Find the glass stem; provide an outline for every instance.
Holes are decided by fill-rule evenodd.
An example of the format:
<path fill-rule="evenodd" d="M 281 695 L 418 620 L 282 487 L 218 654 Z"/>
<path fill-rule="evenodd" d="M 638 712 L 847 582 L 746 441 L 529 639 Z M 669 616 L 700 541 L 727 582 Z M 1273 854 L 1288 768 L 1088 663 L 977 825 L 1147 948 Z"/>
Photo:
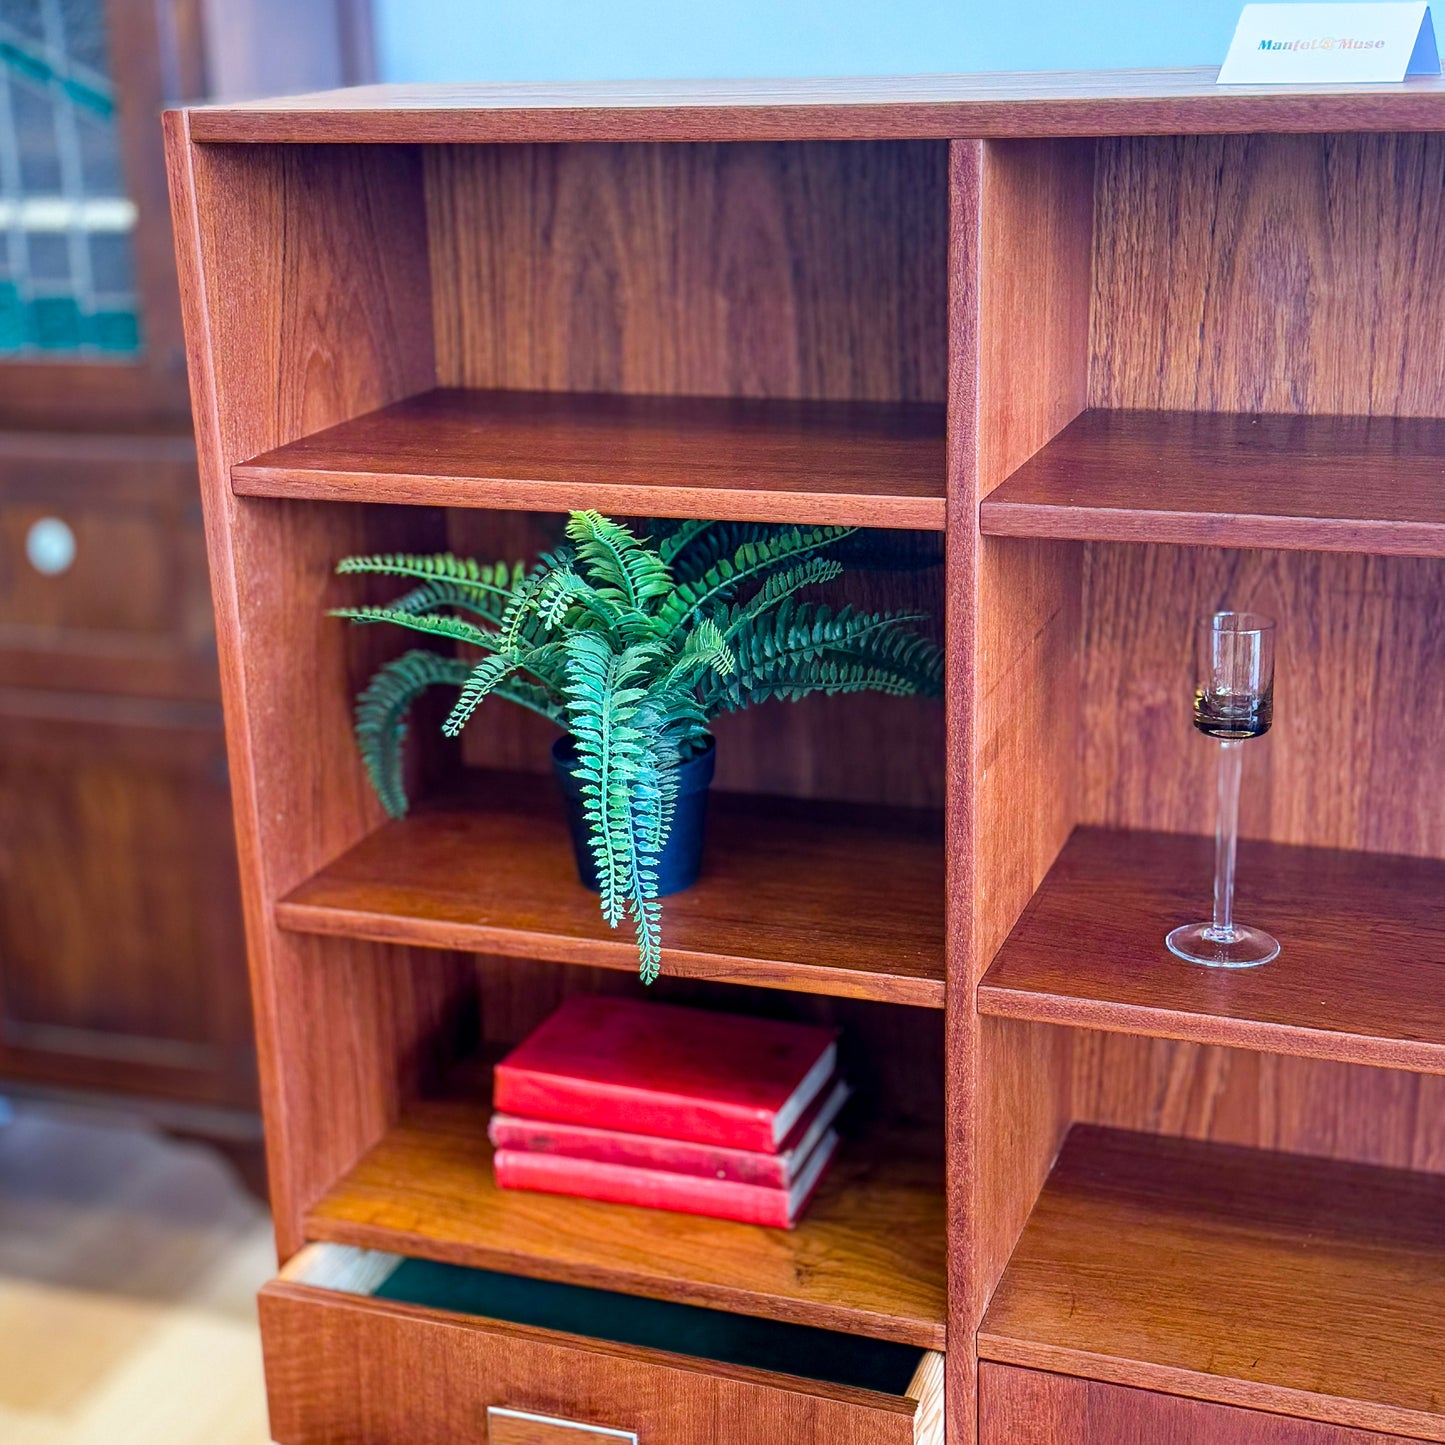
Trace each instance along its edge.
<path fill-rule="evenodd" d="M 1240 790 L 1243 740 L 1220 740 L 1219 747 L 1217 802 L 1216 852 L 1213 911 L 1213 922 L 1208 934 L 1216 942 L 1229 942 L 1234 940 L 1233 907 L 1238 829 L 1238 807 Z"/>

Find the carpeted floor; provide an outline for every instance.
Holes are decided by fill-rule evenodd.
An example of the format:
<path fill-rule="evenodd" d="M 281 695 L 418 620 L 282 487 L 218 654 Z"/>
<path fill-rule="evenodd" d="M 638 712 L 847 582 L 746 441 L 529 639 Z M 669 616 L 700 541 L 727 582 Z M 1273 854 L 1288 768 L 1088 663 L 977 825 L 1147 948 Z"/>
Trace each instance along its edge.
<path fill-rule="evenodd" d="M 254 1297 L 257 1287 L 275 1271 L 269 1220 L 223 1159 L 201 1145 L 174 1142 L 141 1126 L 90 1114 L 25 1106 L 12 1112 L 0 1102 L 0 1440 L 7 1445 L 264 1445 L 268 1440 Z"/>

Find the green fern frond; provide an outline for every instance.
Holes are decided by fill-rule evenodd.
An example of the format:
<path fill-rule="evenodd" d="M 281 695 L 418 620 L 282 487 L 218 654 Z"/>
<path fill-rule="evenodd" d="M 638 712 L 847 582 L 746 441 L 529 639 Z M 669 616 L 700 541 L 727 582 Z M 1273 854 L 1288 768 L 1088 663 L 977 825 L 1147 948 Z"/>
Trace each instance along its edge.
<path fill-rule="evenodd" d="M 675 580 L 679 585 L 697 580 L 721 560 L 731 560 L 739 548 L 749 542 L 763 542 L 777 535 L 785 528 L 781 525 L 769 523 L 715 522 L 703 523 L 691 530 L 669 558 Z"/>
<path fill-rule="evenodd" d="M 708 603 L 727 599 L 745 582 L 772 572 L 799 558 L 803 558 L 850 535 L 854 529 L 834 527 L 810 529 L 786 527 L 763 539 L 746 541 L 738 547 L 732 558 L 719 561 L 695 581 L 676 587 L 656 614 L 660 627 L 670 632 L 695 618 Z"/>
<path fill-rule="evenodd" d="M 896 695 L 910 694 L 941 695 L 943 679 L 942 654 L 935 644 L 906 626 L 917 618 L 910 614 L 862 613 L 846 606 L 835 612 L 823 605 L 796 602 L 789 597 L 772 615 L 750 620 L 732 639 L 738 665 L 736 675 L 710 679 L 702 700 L 709 715 L 734 710 L 773 697 L 801 697 L 812 691 L 876 690 Z"/>
<path fill-rule="evenodd" d="M 484 659 L 473 668 L 467 678 L 457 702 L 443 725 L 442 732 L 449 737 L 456 737 L 482 701 L 518 668 L 518 661 L 501 655 L 493 655 Z"/>
<path fill-rule="evenodd" d="M 722 524 L 702 519 L 690 519 L 677 523 L 649 524 L 649 533 L 655 537 L 655 549 L 662 561 L 670 567 L 680 554 L 697 550 L 698 540 L 703 533 Z"/>
<path fill-rule="evenodd" d="M 642 983 L 650 986 L 660 974 L 661 958 L 661 902 L 654 898 L 639 898 L 632 903 L 631 908 L 639 950 L 639 976 Z"/>
<path fill-rule="evenodd" d="M 548 572 L 538 590 L 535 603 L 538 617 L 547 631 L 553 631 L 562 624 L 568 612 L 580 599 L 593 590 L 587 582 L 568 566 L 555 568 Z"/>
<path fill-rule="evenodd" d="M 498 646 L 498 633 L 484 630 L 464 619 L 442 614 L 429 613 L 415 614 L 388 607 L 334 608 L 329 615 L 359 623 L 391 623 L 424 633 L 449 638 L 489 650 L 496 650 Z"/>
<path fill-rule="evenodd" d="M 805 671 L 796 671 L 781 665 L 765 670 L 764 674 L 751 676 L 722 703 L 722 711 L 732 711 L 771 700 L 796 701 L 817 693 L 828 696 L 868 691 L 896 697 L 911 695 L 916 691 L 910 684 L 884 669 L 870 668 L 862 664 L 826 661 L 815 663 Z"/>
<path fill-rule="evenodd" d="M 811 558 L 768 577 L 756 595 L 745 604 L 730 609 L 723 623 L 724 636 L 730 639 L 750 623 L 805 587 L 830 582 L 843 573 L 842 564 L 830 558 Z"/>
<path fill-rule="evenodd" d="M 667 677 L 668 684 L 687 679 L 704 668 L 710 668 L 723 677 L 736 671 L 736 660 L 726 638 L 717 623 L 709 618 L 700 618 L 686 638 L 680 652 Z"/>
<path fill-rule="evenodd" d="M 355 735 L 366 771 L 385 810 L 393 819 L 404 816 L 408 807 L 403 774 L 403 750 L 407 716 L 416 699 L 434 684 L 463 684 L 471 668 L 462 660 L 418 648 L 380 666 L 358 698 L 355 713 Z"/>
<path fill-rule="evenodd" d="M 505 594 L 480 591 L 448 580 L 437 580 L 422 583 L 389 604 L 390 610 L 416 615 L 437 612 L 444 608 L 451 607 L 496 625 L 500 623 L 505 607 Z"/>
<path fill-rule="evenodd" d="M 514 591 L 527 571 L 521 562 L 486 564 L 445 553 L 441 554 L 385 554 L 347 557 L 338 562 L 335 570 L 338 575 L 368 574 L 416 578 L 425 581 L 446 581 L 479 593 L 496 594 L 504 598 Z"/>
<path fill-rule="evenodd" d="M 570 514 L 566 533 L 576 546 L 579 559 L 599 594 L 625 607 L 639 609 L 652 599 L 670 594 L 674 586 L 670 571 L 659 555 L 644 544 L 626 527 L 592 510 Z"/>
<path fill-rule="evenodd" d="M 644 750 L 645 736 L 636 723 L 637 708 L 646 690 L 637 684 L 648 660 L 648 649 L 632 647 L 619 654 L 597 633 L 579 632 L 567 638 L 565 699 L 568 725 L 577 749 L 577 771 L 600 887 L 603 917 L 615 928 L 623 916 L 636 882 L 629 796 Z"/>

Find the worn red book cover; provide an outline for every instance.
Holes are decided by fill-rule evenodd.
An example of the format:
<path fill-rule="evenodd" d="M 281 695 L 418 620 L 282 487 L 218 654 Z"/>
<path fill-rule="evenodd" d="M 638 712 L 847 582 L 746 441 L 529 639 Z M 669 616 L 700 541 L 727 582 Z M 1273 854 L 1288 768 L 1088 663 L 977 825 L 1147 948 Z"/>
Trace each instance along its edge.
<path fill-rule="evenodd" d="M 619 998 L 578 995 L 570 998 L 496 1067 L 494 1102 L 500 1113 L 776 1154 L 836 1068 L 837 1030 L 823 1026 L 750 1017 Z"/>
<path fill-rule="evenodd" d="M 809 1202 L 837 1148 L 838 1134 L 826 1131 L 790 1188 L 769 1188 L 697 1176 L 542 1153 L 502 1150 L 494 1155 L 495 1179 L 500 1188 L 536 1191 L 667 1210 L 781 1228 L 791 1228 Z"/>
<path fill-rule="evenodd" d="M 789 1189 L 825 1133 L 831 1127 L 851 1092 L 845 1081 L 836 1078 L 818 1094 L 778 1153 L 763 1153 L 574 1124 L 534 1120 L 496 1113 L 489 1122 L 489 1136 L 496 1149 L 550 1154 L 698 1176 L 775 1189 Z"/>

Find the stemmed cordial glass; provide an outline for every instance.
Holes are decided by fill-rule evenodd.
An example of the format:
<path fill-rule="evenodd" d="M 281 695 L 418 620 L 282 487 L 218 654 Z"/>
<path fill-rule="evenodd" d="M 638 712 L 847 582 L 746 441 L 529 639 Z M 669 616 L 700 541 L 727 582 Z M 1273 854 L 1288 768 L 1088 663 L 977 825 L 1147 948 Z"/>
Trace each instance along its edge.
<path fill-rule="evenodd" d="M 1233 906 L 1243 743 L 1266 733 L 1272 723 L 1275 625 L 1272 619 L 1253 613 L 1219 612 L 1200 620 L 1196 632 L 1196 684 L 1193 720 L 1197 729 L 1218 740 L 1218 794 L 1213 921 L 1177 927 L 1166 936 L 1167 948 L 1185 960 L 1213 967 L 1245 968 L 1267 963 L 1280 952 L 1280 945 L 1270 934 L 1234 921 Z"/>

